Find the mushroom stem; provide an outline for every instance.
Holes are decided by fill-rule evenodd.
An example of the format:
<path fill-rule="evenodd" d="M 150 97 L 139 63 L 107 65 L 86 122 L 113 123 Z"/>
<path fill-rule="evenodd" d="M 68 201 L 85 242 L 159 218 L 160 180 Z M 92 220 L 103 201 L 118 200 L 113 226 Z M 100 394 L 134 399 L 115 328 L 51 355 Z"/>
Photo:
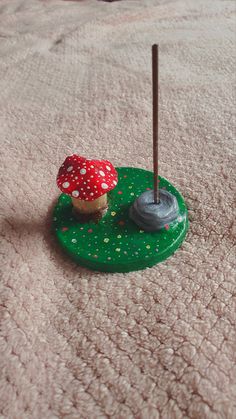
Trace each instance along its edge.
<path fill-rule="evenodd" d="M 92 201 L 87 201 L 75 198 L 72 197 L 72 203 L 76 212 L 80 214 L 91 214 L 96 213 L 103 210 L 107 208 L 107 194 L 105 194 L 99 197 L 99 198 Z"/>

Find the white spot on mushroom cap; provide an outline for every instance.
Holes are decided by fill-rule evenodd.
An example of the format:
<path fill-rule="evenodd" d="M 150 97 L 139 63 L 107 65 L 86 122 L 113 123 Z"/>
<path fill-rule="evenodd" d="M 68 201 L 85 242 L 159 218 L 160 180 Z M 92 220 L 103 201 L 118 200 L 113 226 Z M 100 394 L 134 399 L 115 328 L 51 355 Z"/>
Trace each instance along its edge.
<path fill-rule="evenodd" d="M 102 189 L 107 189 L 108 187 L 109 186 L 105 183 L 102 183 L 101 185 Z"/>
<path fill-rule="evenodd" d="M 113 184 L 116 185 L 117 185 L 117 183 L 114 179 Z"/>
<path fill-rule="evenodd" d="M 111 171 L 111 170 L 110 166 L 106 165 L 106 169 L 109 171 Z"/>
<path fill-rule="evenodd" d="M 64 182 L 62 185 L 63 188 L 68 188 L 70 185 L 70 183 L 68 182 Z"/>
<path fill-rule="evenodd" d="M 73 166 L 69 166 L 67 169 L 67 172 L 71 172 L 73 170 Z"/>
<path fill-rule="evenodd" d="M 78 190 L 74 190 L 73 192 L 72 190 L 72 195 L 75 199 L 76 198 L 79 196 L 79 191 Z"/>
<path fill-rule="evenodd" d="M 84 168 L 80 170 L 80 174 L 82 175 L 86 174 L 86 168 L 85 170 Z"/>
<path fill-rule="evenodd" d="M 105 176 L 105 173 L 101 170 L 100 169 L 99 173 L 101 176 Z"/>

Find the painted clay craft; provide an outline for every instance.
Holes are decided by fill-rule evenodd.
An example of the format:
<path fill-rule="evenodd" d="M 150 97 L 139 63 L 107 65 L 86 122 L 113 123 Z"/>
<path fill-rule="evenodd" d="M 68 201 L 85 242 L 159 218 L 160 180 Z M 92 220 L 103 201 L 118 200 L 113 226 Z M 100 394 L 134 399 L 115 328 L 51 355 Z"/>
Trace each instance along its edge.
<path fill-rule="evenodd" d="M 108 192 L 116 187 L 118 180 L 118 176 L 116 170 L 110 162 L 106 160 L 93 160 L 74 154 L 67 157 L 59 170 L 57 178 L 57 184 L 61 191 L 66 194 L 71 196 L 74 212 L 78 219 L 86 221 L 90 219 L 99 220 L 104 216 L 108 208 L 107 195 Z"/>
<path fill-rule="evenodd" d="M 61 246 L 68 255 L 80 265 L 97 271 L 112 272 L 128 272 L 151 267 L 172 255 L 181 245 L 186 236 L 188 228 L 188 214 L 185 202 L 181 194 L 169 181 L 158 174 L 159 169 L 158 160 L 158 45 L 152 46 L 153 110 L 153 171 L 132 167 L 118 167 L 114 168 L 108 160 L 91 160 L 74 154 L 66 158 L 58 173 L 57 184 L 62 192 L 54 209 L 53 216 L 53 229 Z"/>

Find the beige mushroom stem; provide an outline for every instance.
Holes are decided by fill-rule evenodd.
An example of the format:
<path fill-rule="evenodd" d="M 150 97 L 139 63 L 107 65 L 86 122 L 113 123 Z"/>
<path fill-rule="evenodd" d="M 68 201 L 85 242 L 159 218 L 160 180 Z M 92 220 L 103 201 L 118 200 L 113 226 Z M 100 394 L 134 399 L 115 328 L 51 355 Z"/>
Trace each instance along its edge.
<path fill-rule="evenodd" d="M 72 197 L 72 201 L 74 208 L 78 214 L 92 214 L 106 209 L 107 207 L 107 194 L 105 194 L 99 197 L 99 198 L 92 201 L 87 201 L 75 198 Z"/>

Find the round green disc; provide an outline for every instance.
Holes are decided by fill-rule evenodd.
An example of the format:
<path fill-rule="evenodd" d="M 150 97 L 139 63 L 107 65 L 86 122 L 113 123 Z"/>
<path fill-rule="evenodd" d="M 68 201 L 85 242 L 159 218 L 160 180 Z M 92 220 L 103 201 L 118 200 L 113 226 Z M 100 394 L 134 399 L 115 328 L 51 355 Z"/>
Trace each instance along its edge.
<path fill-rule="evenodd" d="M 146 190 L 153 188 L 153 173 L 145 170 L 131 167 L 125 168 L 121 167 L 116 169 L 118 173 L 118 186 L 108 194 L 109 207 L 106 214 L 97 224 L 92 221 L 88 223 L 81 223 L 73 216 L 71 198 L 67 195 L 61 194 L 54 209 L 53 218 L 53 228 L 62 247 L 72 258 L 82 266 L 95 270 L 107 272 L 126 272 L 144 269 L 164 260 L 176 251 L 184 239 L 188 228 L 187 208 L 181 195 L 166 179 L 159 177 L 159 185 L 176 196 L 179 206 L 179 215 L 176 220 L 157 232 L 148 233 L 140 229 L 129 217 L 129 208 L 137 197 Z"/>

